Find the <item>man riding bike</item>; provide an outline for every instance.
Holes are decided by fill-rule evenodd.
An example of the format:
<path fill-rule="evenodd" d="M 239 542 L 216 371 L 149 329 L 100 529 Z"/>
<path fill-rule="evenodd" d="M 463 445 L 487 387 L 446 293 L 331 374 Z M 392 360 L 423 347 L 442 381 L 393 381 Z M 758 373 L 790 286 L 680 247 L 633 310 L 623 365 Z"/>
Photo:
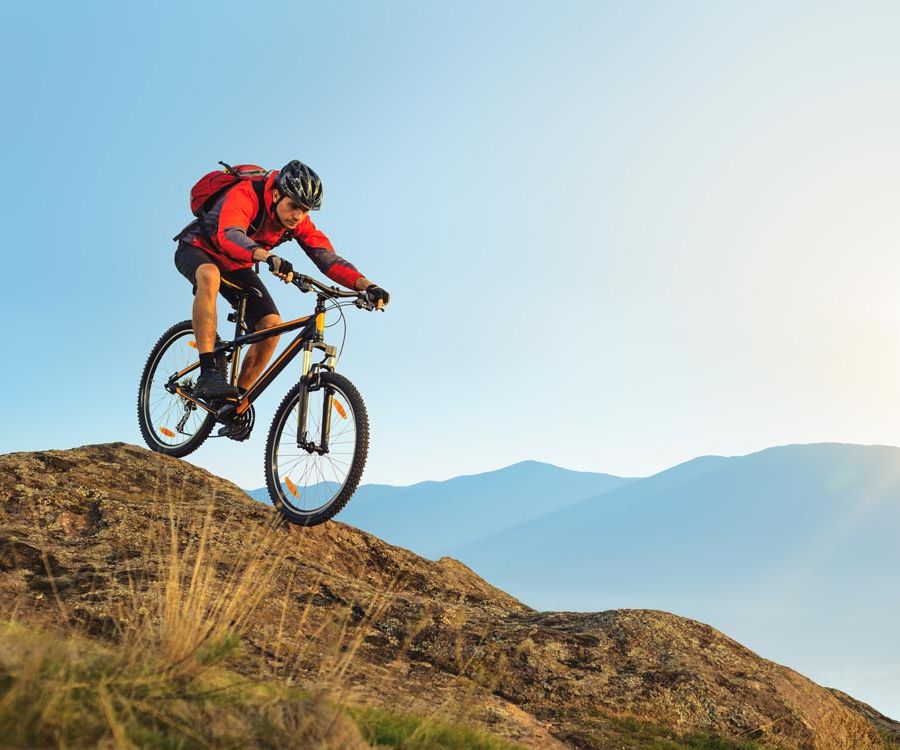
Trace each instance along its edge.
<path fill-rule="evenodd" d="M 178 244 L 174 259 L 177 269 L 192 283 L 194 290 L 192 321 L 202 370 L 192 393 L 205 401 L 238 396 L 238 389 L 226 381 L 223 362 L 217 362 L 214 352 L 217 328 L 216 297 L 219 292 L 233 304 L 237 299 L 236 291 L 220 284 L 222 277 L 244 289 L 259 290 L 247 300 L 246 319 L 250 329 L 257 331 L 279 325 L 282 321 L 273 299 L 252 266 L 257 262 L 265 262 L 273 274 L 289 284 L 293 277 L 293 266 L 289 261 L 270 252 L 275 246 L 291 238 L 295 239 L 319 270 L 331 280 L 356 291 L 366 291 L 369 301 L 381 310 L 389 301 L 389 294 L 360 273 L 354 265 L 337 255 L 328 239 L 309 219 L 308 213 L 321 207 L 323 192 L 322 182 L 314 171 L 298 160 L 291 160 L 282 170 L 271 172 L 257 188 L 250 180 L 239 181 L 216 200 L 214 204 L 175 237 Z M 238 388 L 245 391 L 265 368 L 279 340 L 274 336 L 249 346 L 238 379 Z M 265 206 L 264 217 L 258 228 L 252 225 L 260 210 L 260 195 Z"/>

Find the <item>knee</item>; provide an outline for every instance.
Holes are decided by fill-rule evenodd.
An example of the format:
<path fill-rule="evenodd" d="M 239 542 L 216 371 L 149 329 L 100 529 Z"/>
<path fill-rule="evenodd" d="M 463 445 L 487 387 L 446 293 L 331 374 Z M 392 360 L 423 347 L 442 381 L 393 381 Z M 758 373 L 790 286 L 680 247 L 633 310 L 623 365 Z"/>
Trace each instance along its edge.
<path fill-rule="evenodd" d="M 258 331 L 276 326 L 282 323 L 281 317 L 277 313 L 265 315 L 255 324 L 255 330 Z"/>
<path fill-rule="evenodd" d="M 197 286 L 198 292 L 215 295 L 218 291 L 221 277 L 218 267 L 210 263 L 206 263 L 198 267 L 195 274 L 195 281 Z"/>

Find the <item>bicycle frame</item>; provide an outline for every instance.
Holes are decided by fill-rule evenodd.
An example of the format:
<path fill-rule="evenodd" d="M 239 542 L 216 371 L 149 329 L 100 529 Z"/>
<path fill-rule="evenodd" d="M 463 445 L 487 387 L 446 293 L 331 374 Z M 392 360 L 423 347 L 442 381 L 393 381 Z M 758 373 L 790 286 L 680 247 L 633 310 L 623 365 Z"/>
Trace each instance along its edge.
<path fill-rule="evenodd" d="M 313 314 L 282 323 L 273 327 L 250 333 L 243 333 L 247 296 L 242 294 L 235 316 L 235 338 L 231 341 L 222 341 L 215 346 L 214 353 L 233 351 L 231 383 L 236 386 L 240 367 L 240 352 L 242 347 L 294 330 L 301 329 L 284 351 L 257 379 L 239 400 L 229 400 L 223 407 L 215 408 L 194 397 L 180 386 L 174 386 L 175 381 L 200 367 L 199 360 L 169 378 L 169 383 L 173 385 L 172 391 L 221 419 L 243 414 L 271 383 L 291 362 L 302 350 L 303 354 L 302 372 L 300 377 L 301 395 L 298 431 L 298 445 L 305 441 L 305 425 L 309 388 L 313 383 L 310 375 L 314 367 L 321 367 L 334 371 L 337 353 L 336 347 L 324 343 L 325 313 L 325 296 L 318 293 L 316 307 Z M 323 416 L 322 445 L 313 447 L 317 450 L 327 450 L 328 426 L 325 422 L 330 422 L 330 395 L 326 395 L 326 412 Z M 325 354 L 325 359 L 320 365 L 314 366 L 311 362 L 312 351 L 320 348 Z"/>

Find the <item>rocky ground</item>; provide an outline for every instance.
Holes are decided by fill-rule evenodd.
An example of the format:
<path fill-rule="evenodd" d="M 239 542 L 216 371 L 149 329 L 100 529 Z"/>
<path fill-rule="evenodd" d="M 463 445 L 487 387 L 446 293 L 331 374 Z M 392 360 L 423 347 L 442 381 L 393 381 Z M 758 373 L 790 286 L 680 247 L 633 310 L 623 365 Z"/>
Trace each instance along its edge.
<path fill-rule="evenodd" d="M 794 671 L 765 660 L 709 626 L 660 611 L 618 610 L 596 613 L 537 612 L 490 585 L 454 559 L 429 561 L 339 522 L 308 529 L 279 525 L 273 510 L 248 498 L 239 488 L 194 466 L 119 442 L 60 451 L 0 455 L 0 617 L 55 627 L 76 626 L 100 639 L 115 639 L 143 594 L 160 583 L 172 552 L 172 538 L 187 561 L 204 555 L 219 593 L 218 605 L 241 628 L 243 645 L 234 668 L 247 675 L 287 681 L 312 688 L 327 685 L 349 703 L 382 706 L 479 725 L 495 734 L 535 748 L 606 748 L 614 745 L 619 720 L 633 717 L 683 734 L 704 733 L 769 746 L 823 750 L 865 750 L 883 747 L 883 737 L 900 731 L 900 725 L 843 694 L 819 686 Z"/>

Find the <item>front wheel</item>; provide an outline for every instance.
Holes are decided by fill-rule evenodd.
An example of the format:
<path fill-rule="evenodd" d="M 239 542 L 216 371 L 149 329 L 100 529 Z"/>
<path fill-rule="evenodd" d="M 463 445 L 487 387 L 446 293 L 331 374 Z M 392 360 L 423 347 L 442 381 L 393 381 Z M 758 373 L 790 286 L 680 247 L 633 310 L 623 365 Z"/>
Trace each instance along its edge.
<path fill-rule="evenodd" d="M 361 395 L 348 379 L 336 373 L 326 372 L 321 374 L 318 387 L 309 390 L 306 408 L 305 429 L 300 430 L 301 388 L 298 383 L 289 391 L 276 411 L 268 437 L 265 458 L 266 482 L 272 502 L 286 520 L 299 525 L 312 526 L 328 521 L 346 505 L 359 484 L 367 456 L 369 436 L 368 416 Z"/>

